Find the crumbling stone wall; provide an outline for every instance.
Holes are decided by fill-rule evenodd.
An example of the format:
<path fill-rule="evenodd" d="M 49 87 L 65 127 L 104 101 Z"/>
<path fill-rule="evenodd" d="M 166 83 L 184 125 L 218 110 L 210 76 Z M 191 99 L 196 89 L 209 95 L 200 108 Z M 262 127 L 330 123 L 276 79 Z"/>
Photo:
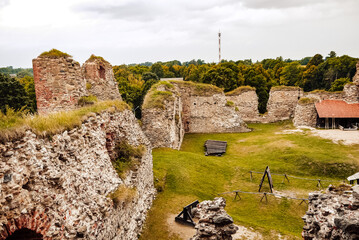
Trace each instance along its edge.
<path fill-rule="evenodd" d="M 56 111 L 74 109 L 76 106 L 80 97 L 86 95 L 85 83 L 82 76 L 80 64 L 72 59 L 70 56 L 65 56 L 54 58 L 39 55 L 39 57 L 33 60 L 33 68 L 37 105 L 38 113 L 43 114 Z"/>
<path fill-rule="evenodd" d="M 326 192 L 327 193 L 314 192 L 309 194 L 309 201 L 308 210 L 303 218 L 305 225 L 303 228 L 302 237 L 306 240 L 337 239 L 359 239 L 359 185 L 352 187 L 345 185 L 344 186 L 334 187 L 330 186 Z"/>
<path fill-rule="evenodd" d="M 102 58 L 92 55 L 84 64 L 82 68 L 78 62 L 74 61 L 70 55 L 61 52 L 54 49 L 49 52 L 45 52 L 33 60 L 34 77 L 38 114 L 44 114 L 59 111 L 64 111 L 74 109 L 78 106 L 78 101 L 82 96 L 94 95 L 100 100 L 117 99 L 121 99 L 117 84 L 115 80 L 111 64 Z M 59 53 L 61 55 L 54 55 Z"/>
<path fill-rule="evenodd" d="M 233 219 L 228 215 L 224 209 L 226 205 L 226 202 L 224 198 L 220 198 L 216 197 L 213 201 L 204 201 L 198 204 L 197 207 L 193 209 L 194 213 L 194 217 L 199 219 L 195 227 L 197 231 L 195 236 L 190 240 L 233 240 L 232 235 L 236 233 L 239 228 L 233 224 Z"/>
<path fill-rule="evenodd" d="M 358 86 L 359 84 L 359 60 L 358 63 L 356 65 L 356 73 L 353 78 L 353 83 L 357 84 Z"/>
<path fill-rule="evenodd" d="M 89 94 L 96 96 L 99 100 L 116 99 L 121 99 L 120 92 L 119 94 L 118 86 L 115 80 L 112 65 L 101 57 L 96 56 L 92 55 L 82 66 L 82 73 L 85 79 L 86 83 L 86 87 Z"/>
<path fill-rule="evenodd" d="M 240 87 L 226 94 L 227 101 L 233 102 L 235 107 L 235 109 L 240 115 L 243 121 L 248 122 L 257 122 L 259 117 L 258 104 L 258 97 L 256 93 L 255 88 L 249 87 L 245 86 L 247 87 Z"/>
<path fill-rule="evenodd" d="M 345 85 L 343 91 L 343 100 L 349 103 L 358 103 L 359 101 L 359 89 L 358 85 L 357 85 L 353 83 L 349 83 Z"/>
<path fill-rule="evenodd" d="M 267 114 L 263 116 L 262 122 L 273 122 L 291 119 L 294 115 L 295 108 L 299 99 L 303 96 L 303 92 L 301 88 L 297 87 L 279 86 L 277 87 L 272 87 L 269 94 L 269 99 L 267 105 Z"/>
<path fill-rule="evenodd" d="M 184 129 L 182 121 L 182 102 L 180 97 L 174 92 L 174 97 L 164 101 L 164 108 L 144 108 L 142 111 L 142 122 L 143 126 L 142 128 L 145 134 L 148 138 L 152 144 L 153 148 L 163 147 L 167 147 L 180 150 L 181 145 L 183 140 L 184 134 Z"/>
<path fill-rule="evenodd" d="M 0 145 L 0 240 L 5 239 L 18 229 L 28 228 L 42 234 L 45 239 L 72 239 L 76 238 L 93 239 L 136 239 L 141 230 L 154 195 L 151 148 L 151 144 L 143 133 L 134 116 L 128 109 L 122 112 L 104 112 L 100 114 L 95 114 L 83 122 L 81 126 L 54 136 L 50 138 L 42 138 L 28 131 L 22 139 Z M 110 158 L 114 139 L 124 139 L 133 146 L 143 145 L 146 149 L 137 169 L 128 172 L 127 176 L 121 180 L 113 167 Z M 116 205 L 108 195 L 114 191 L 120 186 L 133 189 L 138 193 L 133 198 L 122 201 Z"/>
<path fill-rule="evenodd" d="M 222 90 L 210 85 L 197 85 L 191 82 L 173 81 L 174 82 L 154 86 L 145 97 L 142 114 L 142 128 L 154 147 L 167 147 L 179 149 L 185 132 L 192 133 L 231 132 L 246 132 L 250 131 L 239 115 L 234 106 L 226 106 L 227 100 Z M 162 99 L 157 96 L 172 95 Z"/>
<path fill-rule="evenodd" d="M 298 103 L 295 109 L 294 119 L 293 120 L 294 126 L 303 126 L 316 127 L 317 119 L 317 112 L 315 106 L 315 102 L 319 101 L 317 99 L 302 97 L 298 102 Z"/>

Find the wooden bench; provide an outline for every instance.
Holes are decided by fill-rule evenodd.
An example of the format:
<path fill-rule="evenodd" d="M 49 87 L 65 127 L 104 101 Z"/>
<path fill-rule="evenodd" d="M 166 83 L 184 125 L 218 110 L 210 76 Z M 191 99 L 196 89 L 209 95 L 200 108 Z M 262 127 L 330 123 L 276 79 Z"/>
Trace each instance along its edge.
<path fill-rule="evenodd" d="M 214 155 L 221 156 L 226 152 L 227 142 L 225 141 L 207 140 L 204 145 L 205 149 L 205 154 L 206 156 L 210 155 Z"/>

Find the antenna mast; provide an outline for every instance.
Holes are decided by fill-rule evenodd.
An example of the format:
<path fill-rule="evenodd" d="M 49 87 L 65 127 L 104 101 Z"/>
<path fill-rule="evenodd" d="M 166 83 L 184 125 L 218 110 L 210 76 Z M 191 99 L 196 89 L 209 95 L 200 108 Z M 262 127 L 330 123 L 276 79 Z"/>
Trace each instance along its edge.
<path fill-rule="evenodd" d="M 218 34 L 219 42 L 219 64 L 221 61 L 221 34 L 220 30 Z"/>

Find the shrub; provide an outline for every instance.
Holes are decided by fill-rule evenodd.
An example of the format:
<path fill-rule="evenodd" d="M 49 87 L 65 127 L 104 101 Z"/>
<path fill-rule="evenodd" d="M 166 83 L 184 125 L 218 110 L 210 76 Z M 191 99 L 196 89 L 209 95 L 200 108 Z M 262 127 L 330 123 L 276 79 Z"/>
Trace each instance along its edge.
<path fill-rule="evenodd" d="M 130 203 L 132 200 L 136 198 L 138 193 L 136 188 L 131 188 L 127 187 L 124 185 L 120 185 L 114 192 L 108 195 L 109 198 L 111 198 L 115 206 L 116 207 L 117 207 L 122 203 L 127 204 L 125 203 Z"/>
<path fill-rule="evenodd" d="M 96 61 L 96 60 L 98 61 L 106 64 L 107 62 L 107 64 L 110 63 L 106 61 L 103 57 L 94 55 L 93 53 L 87 61 L 92 62 Z"/>
<path fill-rule="evenodd" d="M 139 165 L 141 161 L 141 159 L 145 151 L 145 146 L 141 145 L 137 147 L 131 145 L 125 140 L 120 140 L 115 146 L 114 150 L 115 156 L 113 161 L 112 162 L 115 169 L 119 176 L 122 178 L 126 177 L 126 172 L 129 170 L 136 170 Z"/>
<path fill-rule="evenodd" d="M 92 84 L 90 83 L 86 83 L 86 89 L 88 90 L 92 88 Z"/>
<path fill-rule="evenodd" d="M 83 106 L 87 105 L 91 105 L 95 103 L 96 101 L 97 103 L 97 97 L 92 95 L 88 95 L 90 96 L 82 96 L 78 101 L 78 105 Z"/>
<path fill-rule="evenodd" d="M 66 53 L 60 51 L 56 49 L 51 49 L 50 51 L 41 53 L 39 57 L 56 58 L 65 58 L 72 57 L 72 56 Z"/>

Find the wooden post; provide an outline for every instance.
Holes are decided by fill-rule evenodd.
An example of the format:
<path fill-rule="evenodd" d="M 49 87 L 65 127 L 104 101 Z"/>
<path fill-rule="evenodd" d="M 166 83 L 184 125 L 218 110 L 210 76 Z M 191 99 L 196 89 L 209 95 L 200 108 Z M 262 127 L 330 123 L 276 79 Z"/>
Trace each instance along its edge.
<path fill-rule="evenodd" d="M 327 118 L 325 118 L 325 129 L 329 129 L 329 119 Z"/>
<path fill-rule="evenodd" d="M 289 180 L 286 174 L 284 174 L 284 177 L 282 182 L 283 184 L 285 180 L 287 180 L 289 184 Z"/>
<path fill-rule="evenodd" d="M 239 194 L 238 193 L 237 191 L 234 199 L 235 201 L 238 195 L 239 200 L 241 200 L 241 198 Z"/>
<path fill-rule="evenodd" d="M 300 203 L 299 205 L 300 205 L 304 202 L 307 206 L 308 204 L 306 201 L 306 199 L 303 199 Z"/>
<path fill-rule="evenodd" d="M 252 171 L 250 171 L 250 181 L 252 181 L 253 180 Z"/>
<path fill-rule="evenodd" d="M 324 186 L 321 184 L 321 181 L 322 180 L 318 179 L 317 187 L 321 188 L 322 187 Z"/>
<path fill-rule="evenodd" d="M 335 129 L 335 118 L 332 118 L 332 129 Z"/>
<path fill-rule="evenodd" d="M 267 197 L 267 193 L 264 193 L 264 194 L 261 199 L 260 201 L 261 203 L 264 197 L 266 200 L 266 204 L 268 202 Z"/>

